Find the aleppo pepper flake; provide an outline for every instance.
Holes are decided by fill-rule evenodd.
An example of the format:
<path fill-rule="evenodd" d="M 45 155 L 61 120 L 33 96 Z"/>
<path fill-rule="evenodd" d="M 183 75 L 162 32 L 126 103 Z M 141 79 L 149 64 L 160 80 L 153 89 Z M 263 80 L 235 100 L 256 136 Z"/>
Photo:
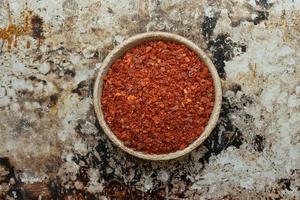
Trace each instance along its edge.
<path fill-rule="evenodd" d="M 212 77 L 205 63 L 201 61 L 197 54 L 183 45 L 167 41 L 149 41 L 129 50 L 113 64 L 104 79 L 104 84 L 102 96 L 102 107 L 105 119 L 111 129 L 114 133 L 127 147 L 150 154 L 160 154 L 174 152 L 185 148 L 199 137 L 204 130 L 212 111 L 214 103 L 214 89 Z"/>

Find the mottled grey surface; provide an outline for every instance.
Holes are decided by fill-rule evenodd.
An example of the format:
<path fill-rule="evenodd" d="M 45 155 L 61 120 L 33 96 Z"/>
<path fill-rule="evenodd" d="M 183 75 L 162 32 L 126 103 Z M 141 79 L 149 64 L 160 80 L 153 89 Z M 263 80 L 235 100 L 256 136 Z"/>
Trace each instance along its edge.
<path fill-rule="evenodd" d="M 0 199 L 269 199 L 300 199 L 300 9 L 300 0 L 230 0 L 226 1 L 206 0 L 200 1 L 158 0 L 140 1 L 128 0 L 120 2 L 116 0 L 105 1 L 87 0 L 1 0 L 0 6 Z M 172 32 L 186 37 L 202 47 L 210 56 L 218 70 L 224 90 L 222 111 L 219 123 L 210 137 L 202 146 L 188 156 L 175 161 L 158 163 L 143 161 L 129 156 L 112 145 L 101 131 L 95 117 L 92 102 L 92 87 L 96 72 L 104 58 L 113 47 L 134 34 L 154 30 Z"/>

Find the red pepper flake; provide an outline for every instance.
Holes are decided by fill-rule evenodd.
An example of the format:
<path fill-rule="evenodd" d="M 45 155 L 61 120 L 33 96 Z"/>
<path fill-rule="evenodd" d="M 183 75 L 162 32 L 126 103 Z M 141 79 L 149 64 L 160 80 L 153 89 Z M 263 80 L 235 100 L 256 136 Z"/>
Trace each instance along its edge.
<path fill-rule="evenodd" d="M 160 154 L 174 152 L 185 148 L 199 137 L 203 131 L 209 119 L 213 108 L 214 98 L 214 89 L 212 77 L 205 63 L 201 61 L 197 54 L 183 45 L 167 41 L 149 41 L 129 50 L 112 65 L 105 78 L 102 96 L 102 106 L 105 119 L 113 132 L 127 147 L 147 153 L 152 154 Z"/>

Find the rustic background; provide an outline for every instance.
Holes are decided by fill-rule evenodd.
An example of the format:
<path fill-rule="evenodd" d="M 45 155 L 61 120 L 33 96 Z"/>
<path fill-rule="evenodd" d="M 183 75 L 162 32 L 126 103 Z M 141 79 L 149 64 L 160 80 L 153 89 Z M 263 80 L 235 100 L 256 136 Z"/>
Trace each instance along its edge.
<path fill-rule="evenodd" d="M 230 0 L 226 1 L 206 0 L 193 0 L 189 1 L 175 0 L 100 0 L 0 0 L 0 199 L 176 199 L 299 199 L 300 189 L 300 38 L 300 0 Z M 113 47 L 134 34 L 154 30 L 173 32 L 186 37 L 202 47 L 210 56 L 217 68 L 222 81 L 224 91 L 222 113 L 218 124 L 211 136 L 202 146 L 185 158 L 171 162 L 155 163 L 138 160 L 116 149 L 108 140 L 101 131 L 94 114 L 92 102 L 92 87 L 96 72 L 104 58 Z"/>

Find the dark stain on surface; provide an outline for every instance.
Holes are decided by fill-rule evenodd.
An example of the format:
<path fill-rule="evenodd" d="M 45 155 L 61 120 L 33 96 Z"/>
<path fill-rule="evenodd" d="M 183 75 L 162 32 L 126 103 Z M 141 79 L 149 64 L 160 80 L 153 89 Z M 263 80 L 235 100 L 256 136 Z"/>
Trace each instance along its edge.
<path fill-rule="evenodd" d="M 239 91 L 241 91 L 242 87 L 241 89 L 241 85 L 234 83 L 230 85 L 230 90 L 234 92 L 235 94 Z"/>
<path fill-rule="evenodd" d="M 241 50 L 244 54 L 246 51 L 246 46 L 244 45 L 241 46 Z"/>
<path fill-rule="evenodd" d="M 162 200 L 167 199 L 157 192 L 143 192 L 133 187 L 129 187 L 121 181 L 117 180 L 111 180 L 106 186 L 104 190 L 105 197 L 106 196 L 112 198 L 110 199 L 123 200 L 136 200 L 140 199 L 147 200 Z"/>
<path fill-rule="evenodd" d="M 124 184 L 120 181 L 116 180 L 113 180 L 109 182 L 106 187 L 107 188 L 106 191 L 105 190 L 107 196 L 110 196 L 115 199 L 125 199 L 127 195 L 128 196 L 129 196 L 129 192 Z"/>
<path fill-rule="evenodd" d="M 109 199 L 122 200 L 136 200 L 140 199 L 151 200 L 165 200 L 164 195 L 161 191 L 157 190 L 153 190 L 152 192 L 144 192 L 137 189 L 133 186 L 126 184 L 121 180 L 117 178 L 114 178 L 106 182 L 105 186 L 102 192 L 97 194 L 92 194 L 85 189 L 87 185 L 89 180 L 88 176 L 86 172 L 89 169 L 87 168 L 83 171 L 83 175 L 80 175 L 81 171 L 77 176 L 77 179 L 83 183 L 84 187 L 83 189 L 66 189 L 63 185 L 58 177 L 51 180 L 48 185 L 48 190 L 51 195 L 51 199 L 57 200 L 64 199 L 78 199 L 87 200 L 100 199 L 99 195 L 104 196 Z M 79 156 L 74 159 L 76 163 L 83 159 L 83 157 Z"/>
<path fill-rule="evenodd" d="M 43 182 L 35 182 L 37 183 L 33 183 L 23 184 L 22 186 L 23 194 L 23 198 L 26 200 L 36 200 L 34 199 L 48 200 L 52 199 L 49 191 L 47 186 L 48 185 Z"/>
<path fill-rule="evenodd" d="M 108 7 L 107 10 L 108 13 L 113 14 L 115 12 L 111 9 L 113 8 Z"/>
<path fill-rule="evenodd" d="M 210 17 L 206 16 L 205 15 L 204 20 L 202 24 L 202 35 L 207 39 L 209 39 L 213 33 L 213 31 L 217 23 L 218 17 L 219 16 Z"/>
<path fill-rule="evenodd" d="M 23 131 L 29 130 L 33 124 L 25 118 L 22 118 L 20 119 L 18 124 L 14 130 L 15 133 L 19 134 L 26 133 Z"/>
<path fill-rule="evenodd" d="M 32 32 L 31 35 L 32 37 L 39 40 L 44 39 L 43 24 L 43 20 L 38 15 L 34 15 L 31 19 Z"/>
<path fill-rule="evenodd" d="M 9 182 L 10 178 L 15 178 L 14 172 L 14 168 L 11 165 L 8 158 L 6 157 L 0 157 L 0 166 L 4 168 L 7 173 L 4 177 L 1 177 L 0 184 L 3 183 Z"/>
<path fill-rule="evenodd" d="M 222 108 L 220 115 L 220 117 L 217 125 L 208 138 L 204 143 L 208 150 L 205 154 L 200 160 L 202 163 L 207 162 L 208 162 L 211 155 L 216 155 L 218 154 L 229 147 L 232 146 L 239 148 L 242 144 L 243 142 L 243 138 L 241 130 L 233 124 L 229 116 L 231 112 L 232 113 L 239 109 L 241 109 L 236 106 L 231 104 L 229 100 L 228 99 L 223 97 Z"/>
<path fill-rule="evenodd" d="M 40 60 L 44 57 L 42 56 L 44 55 L 40 54 L 38 55 L 34 58 L 33 62 L 40 61 L 42 61 Z"/>
<path fill-rule="evenodd" d="M 110 153 L 111 153 L 108 148 L 107 143 L 108 142 L 104 140 L 100 140 L 99 139 L 98 144 L 95 149 L 100 155 L 102 159 L 97 162 L 98 169 L 104 174 L 102 176 L 105 181 L 110 181 L 117 177 L 114 174 L 114 169 L 110 170 L 112 171 L 107 171 L 108 166 L 109 168 L 109 163 Z"/>
<path fill-rule="evenodd" d="M 259 152 L 262 152 L 264 148 L 265 144 L 265 139 L 264 137 L 260 135 L 256 135 L 254 138 L 253 143 L 254 149 Z"/>
<path fill-rule="evenodd" d="M 56 74 L 59 78 L 62 78 L 67 79 L 75 77 L 76 73 L 75 69 L 70 69 L 66 67 L 62 66 L 58 64 L 59 65 L 57 65 L 51 69 L 51 72 Z"/>
<path fill-rule="evenodd" d="M 56 105 L 58 101 L 58 97 L 59 99 L 58 94 L 54 94 L 50 96 L 50 100 L 48 104 L 49 109 L 50 108 Z"/>
<path fill-rule="evenodd" d="M 232 41 L 232 40 L 228 34 L 221 34 L 216 37 L 216 39 L 209 40 L 208 45 L 209 50 L 212 52 L 213 56 L 212 60 L 221 78 L 226 79 L 226 74 L 224 69 L 225 65 L 225 62 L 230 60 L 235 56 L 234 54 L 234 50 L 237 49 L 242 53 L 246 51 L 246 45 L 237 43 L 237 42 Z"/>
<path fill-rule="evenodd" d="M 48 188 L 49 191 L 53 200 L 58 200 L 62 199 L 62 187 L 59 182 L 59 178 L 51 178 L 53 179 L 49 181 Z"/>
<path fill-rule="evenodd" d="M 92 194 L 86 190 L 85 189 L 79 190 L 72 188 L 70 188 L 66 189 L 61 181 L 59 177 L 56 177 L 51 179 L 48 185 L 48 190 L 51 195 L 51 200 L 73 199 L 76 200 L 95 200 L 100 198 L 97 198 L 97 194 Z"/>
<path fill-rule="evenodd" d="M 36 82 L 34 81 L 38 82 L 42 82 L 44 84 L 42 85 L 47 85 L 47 82 L 44 80 L 38 78 L 34 76 L 30 76 L 27 78 L 33 82 Z"/>
<path fill-rule="evenodd" d="M 78 133 L 81 134 L 83 134 L 81 130 L 82 126 L 82 124 L 86 123 L 83 121 L 85 120 L 80 120 L 82 119 L 78 120 L 78 124 L 76 126 L 74 130 Z"/>
<path fill-rule="evenodd" d="M 90 152 L 85 156 L 82 156 L 76 153 L 72 160 L 81 167 L 77 176 L 77 180 L 81 181 L 85 186 L 89 180 L 84 166 L 88 166 L 88 168 L 97 168 L 101 174 L 101 178 L 104 182 L 105 187 L 101 195 L 105 196 L 109 199 L 133 199 L 131 200 L 140 199 L 165 199 L 163 193 L 159 190 L 154 189 L 149 192 L 144 192 L 137 189 L 134 184 L 139 181 L 142 175 L 141 169 L 140 171 L 138 167 L 139 165 L 137 162 L 135 166 L 127 166 L 121 161 L 125 161 L 122 159 L 131 159 L 131 157 L 129 156 L 125 158 L 123 156 L 117 153 L 118 149 L 114 146 L 109 144 L 109 141 L 106 137 L 98 140 L 98 145 L 94 149 L 94 151 Z M 124 176 L 120 177 L 116 174 L 115 169 L 111 166 L 111 162 L 114 162 L 116 166 L 121 166 L 122 173 Z M 135 170 L 133 180 L 129 181 L 124 180 L 129 174 L 129 168 L 130 168 Z M 94 125 L 99 129 L 99 134 L 103 135 L 102 130 L 97 120 Z M 149 173 L 154 171 L 150 165 L 146 168 Z M 159 182 L 157 180 L 154 184 L 154 188 L 159 188 L 155 185 Z M 78 130 L 81 126 L 81 121 L 76 129 Z M 157 177 L 157 173 L 152 173 L 151 174 L 151 178 L 153 174 Z M 115 154 L 118 154 L 117 158 L 116 160 Z"/>
<path fill-rule="evenodd" d="M 250 97 L 244 94 L 241 96 L 241 97 L 240 101 L 242 105 L 242 106 L 246 106 L 254 103 L 254 102 L 253 98 Z"/>
<path fill-rule="evenodd" d="M 37 79 L 37 77 L 33 76 L 31 76 L 27 77 L 32 81 L 36 81 Z"/>
<path fill-rule="evenodd" d="M 88 171 L 89 167 L 87 166 L 81 166 L 78 173 L 77 177 L 77 181 L 81 181 L 80 182 L 84 184 L 82 185 L 87 185 L 89 181 Z"/>
<path fill-rule="evenodd" d="M 88 97 L 92 97 L 92 89 L 91 89 L 93 86 L 93 82 L 88 80 L 83 80 L 85 81 L 81 81 L 77 86 L 78 87 L 74 89 L 73 88 L 72 93 L 76 93 L 81 97 L 85 98 Z"/>
<path fill-rule="evenodd" d="M 98 144 L 94 149 L 95 152 L 102 158 L 99 160 L 92 151 L 85 156 L 83 156 L 76 154 L 75 155 L 74 159 L 73 157 L 74 162 L 78 164 L 81 162 L 87 163 L 89 167 L 95 167 L 99 170 L 101 174 L 101 178 L 102 178 L 107 182 L 108 182 L 118 177 L 114 174 L 114 168 L 110 171 L 106 170 L 110 167 L 109 162 L 110 159 L 114 159 L 114 157 L 112 153 L 113 151 L 117 151 L 116 147 L 112 146 L 112 148 L 109 148 L 108 145 L 109 141 L 108 138 L 104 138 L 106 139 L 100 139 L 98 140 Z M 81 124 L 85 122 L 79 121 L 77 126 L 76 127 L 76 132 L 83 134 L 82 133 L 81 128 Z M 96 120 L 95 125 L 99 131 L 99 134 L 104 135 L 103 131 L 100 127 L 98 120 Z"/>
<path fill-rule="evenodd" d="M 35 93 L 32 91 L 27 90 L 29 89 L 18 89 L 17 88 L 16 93 L 20 98 L 20 99 L 25 100 L 31 99 L 35 96 L 33 94 Z"/>
<path fill-rule="evenodd" d="M 257 6 L 255 6 L 255 7 L 249 4 L 245 4 L 244 3 L 245 7 L 249 13 L 248 15 L 244 15 L 234 16 L 236 15 L 235 13 L 233 18 L 232 14 L 236 12 L 238 13 L 238 11 L 234 10 L 235 9 L 230 10 L 228 16 L 231 20 L 231 25 L 232 27 L 236 27 L 240 25 L 241 23 L 246 21 L 255 24 L 253 25 L 257 25 L 259 24 L 263 21 L 268 20 L 269 14 L 268 9 L 272 7 L 273 5 L 272 3 L 268 4 L 265 0 L 259 0 L 261 1 L 256 1 Z M 255 16 L 254 18 L 251 16 Z"/>
<path fill-rule="evenodd" d="M 72 77 L 75 77 L 76 73 L 74 70 L 69 69 L 65 69 L 64 71 L 64 75 L 68 75 Z"/>
<path fill-rule="evenodd" d="M 253 21 L 254 25 L 257 25 L 263 21 L 268 19 L 269 15 L 269 12 L 265 11 L 257 11 L 257 17 L 255 17 Z"/>
<path fill-rule="evenodd" d="M 273 3 L 267 3 L 270 1 L 266 0 L 255 0 L 256 4 L 262 7 L 262 8 L 269 9 L 275 4 Z"/>
<path fill-rule="evenodd" d="M 31 123 L 26 119 L 24 118 L 20 120 L 19 124 L 19 128 L 22 129 L 28 129 L 31 125 Z"/>
<path fill-rule="evenodd" d="M 8 157 L 0 157 L 0 167 L 4 168 L 7 173 L 4 177 L 1 177 L 0 182 L 0 184 L 4 183 L 9 184 L 9 190 L 5 193 L 0 193 L 0 199 L 7 199 L 7 197 L 14 198 L 19 200 L 23 200 L 23 192 L 20 186 L 21 186 L 21 182 L 16 177 L 14 168 L 11 164 Z M 13 180 L 13 182 L 10 181 Z"/>
<path fill-rule="evenodd" d="M 282 186 L 282 189 L 292 191 L 291 186 L 291 180 L 287 178 L 283 178 L 279 180 L 278 183 L 278 184 Z"/>
<path fill-rule="evenodd" d="M 99 51 L 95 51 L 94 56 L 93 54 L 93 58 L 98 59 L 99 57 Z"/>

